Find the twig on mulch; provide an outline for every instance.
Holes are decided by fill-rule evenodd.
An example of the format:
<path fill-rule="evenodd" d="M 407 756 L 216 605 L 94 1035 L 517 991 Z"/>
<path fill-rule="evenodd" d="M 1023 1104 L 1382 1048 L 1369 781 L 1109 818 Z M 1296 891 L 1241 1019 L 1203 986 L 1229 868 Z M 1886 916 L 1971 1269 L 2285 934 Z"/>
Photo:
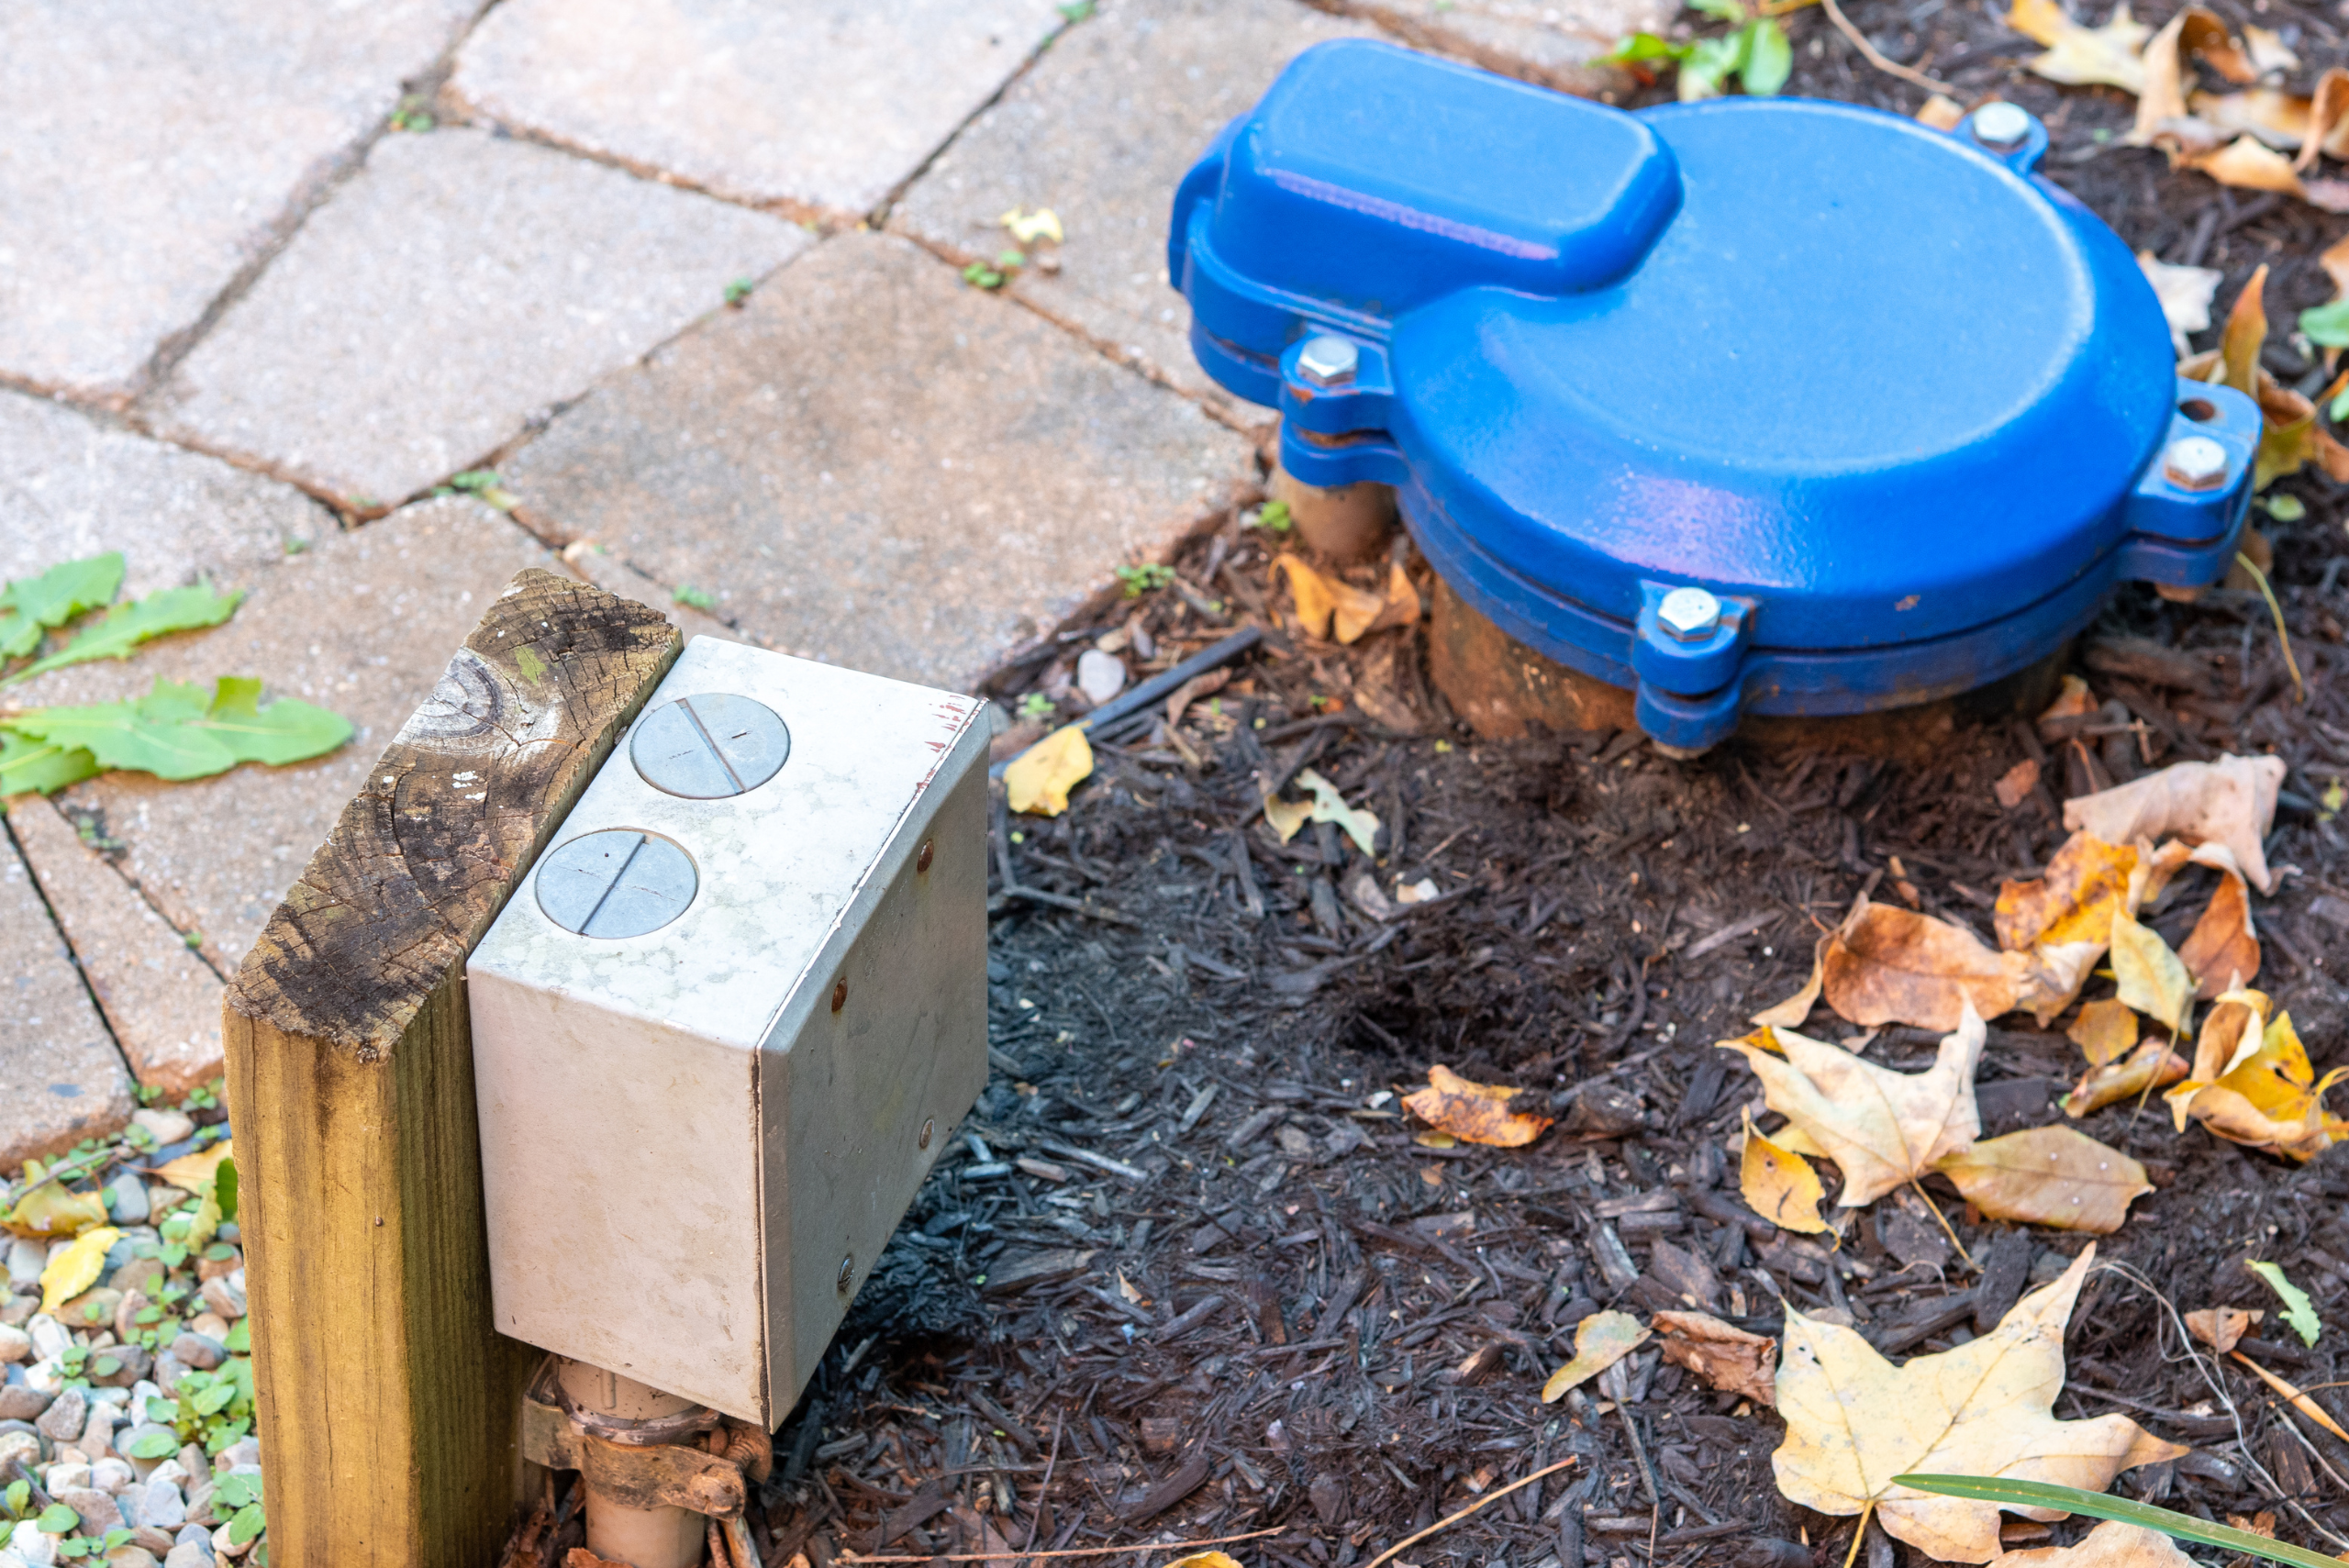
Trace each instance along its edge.
<path fill-rule="evenodd" d="M 1378 1568 L 1409 1547 L 1449 1528 L 1501 1498 L 1547 1475 L 1578 1462 L 1578 1456 L 1571 1456 L 1486 1495 L 1475 1502 L 1396 1544 L 1366 1564 L 1364 1568 Z"/>
<path fill-rule="evenodd" d="M 1160 1551 L 1185 1552 L 1190 1549 L 1234 1542 L 1278 1533 L 1289 1527 L 1282 1524 L 1241 1534 L 1178 1541 L 1146 1543 L 1136 1545 L 1060 1550 L 1015 1553 L 1001 1551 L 966 1554 L 876 1555 L 853 1552 L 841 1553 L 833 1560 L 838 1562 L 912 1564 L 929 1562 L 994 1562 L 1012 1555 L 1036 1559 L 1093 1557 Z"/>
<path fill-rule="evenodd" d="M 1833 26 L 1846 38 L 1871 65 L 1887 73 L 1935 93 L 1947 94 L 1955 91 L 1934 78 L 1902 65 L 1883 55 L 1846 17 L 1834 0 L 1820 0 Z"/>

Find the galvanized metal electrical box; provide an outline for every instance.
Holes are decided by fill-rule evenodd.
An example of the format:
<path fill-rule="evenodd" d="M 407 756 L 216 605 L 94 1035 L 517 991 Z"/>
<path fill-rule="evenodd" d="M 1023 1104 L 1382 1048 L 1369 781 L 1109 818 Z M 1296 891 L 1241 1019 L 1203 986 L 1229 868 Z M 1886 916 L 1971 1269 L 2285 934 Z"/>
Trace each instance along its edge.
<path fill-rule="evenodd" d="M 691 642 L 470 961 L 468 977 L 496 1328 L 507 1335 L 771 1428 L 788 1412 L 918 1184 L 985 1081 L 985 731 L 979 701 L 706 638 Z"/>

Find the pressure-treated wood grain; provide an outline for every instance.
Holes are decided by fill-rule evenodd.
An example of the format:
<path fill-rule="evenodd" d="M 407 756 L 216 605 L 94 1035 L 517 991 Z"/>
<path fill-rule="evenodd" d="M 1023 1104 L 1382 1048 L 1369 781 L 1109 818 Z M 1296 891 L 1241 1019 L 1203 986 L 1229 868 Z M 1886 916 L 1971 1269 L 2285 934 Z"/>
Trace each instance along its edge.
<path fill-rule="evenodd" d="M 680 636 L 657 611 L 535 569 L 519 574 L 457 653 L 432 695 L 402 729 L 275 914 L 228 993 L 223 1029 L 237 1152 L 273 1562 L 291 1568 L 469 1568 L 493 1561 L 518 1497 L 519 1397 L 536 1353 L 492 1329 L 464 961 L 677 653 Z"/>

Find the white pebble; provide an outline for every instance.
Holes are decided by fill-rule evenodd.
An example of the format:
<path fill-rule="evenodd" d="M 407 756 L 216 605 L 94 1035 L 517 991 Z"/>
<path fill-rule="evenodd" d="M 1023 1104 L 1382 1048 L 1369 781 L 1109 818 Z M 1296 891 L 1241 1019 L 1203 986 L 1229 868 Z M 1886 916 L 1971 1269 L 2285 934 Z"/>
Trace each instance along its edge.
<path fill-rule="evenodd" d="M 1088 649 L 1080 655 L 1076 668 L 1077 684 L 1090 701 L 1097 706 L 1108 702 L 1122 690 L 1127 681 L 1127 667 L 1117 657 L 1096 649 Z"/>
<path fill-rule="evenodd" d="M 46 1360 L 61 1356 L 73 1343 L 71 1332 L 52 1316 L 43 1313 L 33 1316 L 25 1326 L 34 1354 L 40 1359 Z"/>
<path fill-rule="evenodd" d="M 0 1364 L 16 1363 L 28 1360 L 33 1355 L 31 1337 L 22 1329 L 8 1325 L 0 1325 Z"/>
<path fill-rule="evenodd" d="M 135 1111 L 131 1118 L 133 1124 L 146 1129 L 160 1146 L 176 1143 L 194 1135 L 195 1126 L 193 1118 L 182 1112 L 170 1109 L 150 1107 Z"/>

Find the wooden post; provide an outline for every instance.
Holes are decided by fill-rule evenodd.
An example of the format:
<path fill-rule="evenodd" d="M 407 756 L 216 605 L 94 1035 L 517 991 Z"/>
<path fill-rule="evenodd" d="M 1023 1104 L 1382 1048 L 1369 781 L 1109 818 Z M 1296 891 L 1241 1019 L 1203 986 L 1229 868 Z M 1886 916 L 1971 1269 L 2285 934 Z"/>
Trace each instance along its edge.
<path fill-rule="evenodd" d="M 681 636 L 657 611 L 535 568 L 518 575 L 456 654 L 431 695 L 402 729 L 275 914 L 226 995 L 224 1026 L 273 1563 L 284 1568 L 483 1568 L 494 1561 L 520 1496 L 519 1398 L 537 1353 L 493 1330 L 464 967 L 466 959 L 678 652 Z"/>

